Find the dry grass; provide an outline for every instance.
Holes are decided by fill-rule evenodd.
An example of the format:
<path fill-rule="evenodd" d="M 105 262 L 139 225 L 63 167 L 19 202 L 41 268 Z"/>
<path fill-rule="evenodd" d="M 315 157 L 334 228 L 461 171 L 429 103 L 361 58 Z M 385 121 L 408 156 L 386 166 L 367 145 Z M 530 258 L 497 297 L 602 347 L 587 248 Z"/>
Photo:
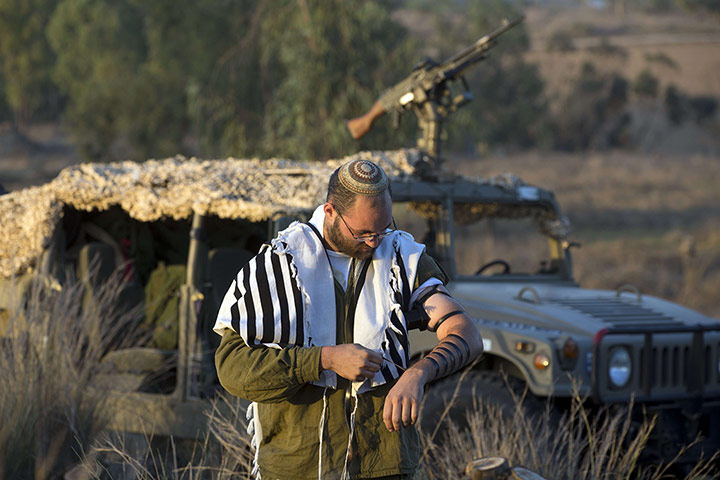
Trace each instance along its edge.
<path fill-rule="evenodd" d="M 681 454 L 661 465 L 643 466 L 638 462 L 655 425 L 655 418 L 646 418 L 640 425 L 631 421 L 632 404 L 618 408 L 604 408 L 591 414 L 582 398 L 576 392 L 570 408 L 558 419 L 549 405 L 543 414 L 531 418 L 524 406 L 522 397 L 515 397 L 516 405 L 511 416 L 505 413 L 496 405 L 485 403 L 479 394 L 476 408 L 467 414 L 467 422 L 462 424 L 450 422 L 444 438 L 438 442 L 430 442 L 431 435 L 422 435 L 422 441 L 430 453 L 422 459 L 420 478 L 437 479 L 450 479 L 461 478 L 465 467 L 471 460 L 484 457 L 497 456 L 506 458 L 511 466 L 521 465 L 549 479 L 613 480 L 618 479 L 658 480 L 662 478 L 672 478 L 669 473 Z M 698 463 L 684 478 L 688 480 L 705 478 L 713 472 L 712 462 L 716 456 Z"/>
<path fill-rule="evenodd" d="M 84 291 L 80 285 L 68 286 L 59 291 L 41 282 L 36 284 L 6 312 L 9 328 L 0 340 L 0 439 L 0 478 L 56 478 L 85 456 L 106 422 L 104 406 L 107 392 L 93 387 L 98 363 L 111 346 L 128 342 L 134 320 L 138 318 L 135 312 L 118 312 L 115 308 L 120 281 L 116 279 L 97 291 L 90 307 L 81 308 Z"/>
<path fill-rule="evenodd" d="M 424 451 L 417 478 L 438 480 L 463 478 L 465 467 L 470 460 L 488 456 L 500 456 L 506 458 L 511 466 L 521 465 L 542 475 L 547 479 L 600 480 L 632 479 L 637 480 L 656 480 L 674 478 L 670 473 L 680 454 L 660 465 L 643 466 L 638 462 L 656 422 L 651 417 L 639 424 L 631 422 L 630 406 L 591 412 L 584 406 L 584 400 L 577 394 L 570 409 L 560 418 L 549 409 L 532 420 L 526 413 L 522 397 L 516 398 L 517 404 L 511 417 L 478 395 L 477 405 L 463 423 L 448 422 L 446 433 L 440 442 L 430 442 L 431 434 L 421 434 L 421 446 Z M 152 439 L 146 438 L 145 449 L 129 445 L 119 437 L 110 440 L 97 451 L 115 457 L 116 465 L 113 469 L 105 466 L 105 478 L 131 478 L 146 479 L 247 478 L 252 460 L 248 436 L 245 432 L 244 410 L 235 402 L 230 401 L 230 414 L 221 414 L 219 409 L 210 418 L 210 436 L 193 450 L 194 460 L 183 465 L 171 439 L 164 455 L 151 447 Z M 687 480 L 712 478 L 714 457 L 698 463 L 683 479 Z"/>
<path fill-rule="evenodd" d="M 82 293 L 81 287 L 67 287 L 60 291 L 44 288 L 33 289 L 30 298 L 10 311 L 11 321 L 27 326 L 5 338 L 0 358 L 0 476 L 7 478 L 59 478 L 71 468 L 82 478 L 125 479 L 153 479 L 248 478 L 252 461 L 252 452 L 246 430 L 245 411 L 237 400 L 221 397 L 216 400 L 216 407 L 208 418 L 209 434 L 200 441 L 190 443 L 148 436 L 103 434 L 105 393 L 92 387 L 97 367 L 112 338 L 118 342 L 117 332 L 136 320 L 135 314 L 120 314 L 115 310 L 117 282 L 97 292 L 92 308 L 80 309 Z M 420 478 L 461 478 L 463 468 L 469 460 L 484 456 L 505 456 L 513 466 L 520 464 L 553 479 L 662 479 L 667 465 L 642 469 L 637 462 L 654 424 L 652 417 L 640 425 L 630 423 L 629 409 L 623 408 L 590 413 L 578 395 L 570 408 L 559 422 L 551 410 L 532 421 L 524 413 L 523 398 L 518 398 L 512 416 L 483 401 L 482 395 L 474 395 L 478 405 L 463 424 L 450 424 L 448 438 L 435 444 L 423 436 L 425 454 L 419 473 Z M 709 464 L 702 462 L 686 479 L 700 478 L 709 471 Z"/>
<path fill-rule="evenodd" d="M 223 396 L 214 400 L 214 408 L 208 418 L 208 432 L 203 438 L 195 442 L 187 441 L 182 445 L 172 438 L 162 438 L 156 439 L 149 435 L 108 434 L 93 450 L 92 458 L 87 461 L 86 470 L 96 476 L 112 479 L 166 479 L 189 480 L 204 478 L 220 480 L 251 477 L 253 461 L 253 452 L 250 443 L 250 437 L 246 432 L 247 422 L 245 418 L 246 411 L 239 401 L 228 396 Z"/>

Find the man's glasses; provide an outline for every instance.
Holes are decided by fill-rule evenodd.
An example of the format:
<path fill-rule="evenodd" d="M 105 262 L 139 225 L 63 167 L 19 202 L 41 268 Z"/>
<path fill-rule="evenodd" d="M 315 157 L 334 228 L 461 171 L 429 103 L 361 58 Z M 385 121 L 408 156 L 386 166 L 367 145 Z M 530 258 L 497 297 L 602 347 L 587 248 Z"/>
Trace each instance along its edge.
<path fill-rule="evenodd" d="M 347 228 L 351 235 L 356 241 L 360 242 L 364 242 L 371 241 L 375 239 L 382 240 L 384 237 L 397 230 L 396 223 L 395 225 L 394 217 L 392 217 L 392 228 L 387 228 L 382 232 L 373 233 L 360 235 L 355 235 L 355 233 L 348 225 L 341 214 L 333 204 L 331 204 L 344 224 Z"/>

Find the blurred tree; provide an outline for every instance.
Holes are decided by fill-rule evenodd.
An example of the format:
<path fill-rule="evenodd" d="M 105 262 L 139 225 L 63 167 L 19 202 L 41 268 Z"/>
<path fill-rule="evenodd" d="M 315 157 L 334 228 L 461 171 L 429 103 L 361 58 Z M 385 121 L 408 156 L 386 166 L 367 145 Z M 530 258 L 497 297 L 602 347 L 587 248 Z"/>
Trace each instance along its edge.
<path fill-rule="evenodd" d="M 276 0 L 272 2 L 215 0 L 179 4 L 171 0 L 62 0 L 50 24 L 49 35 L 59 57 L 54 77 L 70 98 L 67 114 L 83 152 L 90 158 L 146 157 L 185 153 L 218 156 L 282 155 L 297 158 L 322 158 L 353 152 L 357 147 L 346 132 L 343 120 L 359 112 L 359 105 L 370 104 L 384 82 L 383 73 L 396 57 L 402 57 L 406 32 L 391 21 L 388 10 L 379 2 L 325 2 L 318 0 Z M 389 137 L 375 134 L 375 141 Z"/>
<path fill-rule="evenodd" d="M 632 86 L 633 92 L 640 97 L 645 97 L 654 98 L 658 96 L 659 82 L 658 78 L 650 71 L 644 68 L 636 77 L 633 81 Z"/>
<path fill-rule="evenodd" d="M 142 12 L 124 0 L 61 0 L 50 21 L 48 29 L 48 36 L 53 48 L 57 53 L 54 77 L 58 85 L 69 97 L 66 116 L 72 128 L 76 144 L 82 154 L 91 159 L 108 159 L 113 157 L 112 147 L 122 156 L 127 155 L 131 149 L 126 146 L 128 138 L 123 138 L 120 119 L 129 117 L 143 123 L 142 111 L 136 111 L 128 100 L 137 91 L 139 70 L 147 49 L 143 32 Z M 151 105 L 151 97 L 144 100 Z"/>
<path fill-rule="evenodd" d="M 59 55 L 54 77 L 70 98 L 67 115 L 81 149 L 88 158 L 141 158 L 196 152 L 184 142 L 193 137 L 193 121 L 190 100 L 198 91 L 198 85 L 206 84 L 219 57 L 229 49 L 234 39 L 233 33 L 244 16 L 243 9 L 249 2 L 237 2 L 229 0 L 212 0 L 179 4 L 168 0 L 63 0 L 52 19 L 48 34 Z"/>
<path fill-rule="evenodd" d="M 46 26 L 58 0 L 0 0 L 0 69 L 4 78 L 2 92 L 5 101 L 12 111 L 12 119 L 15 127 L 22 128 L 36 115 L 41 114 L 45 118 L 58 115 L 58 92 L 51 79 L 51 73 L 54 61 L 54 54 L 47 41 L 45 34 Z"/>
<path fill-rule="evenodd" d="M 665 91 L 664 103 L 668 118 L 675 125 L 681 124 L 684 120 L 687 114 L 687 101 L 685 97 L 675 85 L 668 85 Z"/>
<path fill-rule="evenodd" d="M 720 13 L 720 2 L 717 0 L 675 0 L 675 4 L 684 9 L 692 11 L 706 11 L 716 13 Z"/>
<path fill-rule="evenodd" d="M 616 146 L 618 142 L 624 142 L 626 137 L 624 130 L 628 127 L 631 119 L 623 112 L 627 102 L 628 82 L 617 74 L 600 73 L 591 62 L 585 62 L 582 67 L 569 92 L 562 100 L 553 122 L 554 137 L 554 147 L 563 150 L 580 150 L 595 146 L 603 147 Z"/>
<path fill-rule="evenodd" d="M 326 158 L 350 153 L 358 148 L 358 144 L 352 140 L 343 121 L 357 115 L 369 108 L 382 90 L 391 84 L 389 78 L 402 76 L 401 71 L 408 69 L 406 62 L 411 55 L 405 29 L 391 20 L 388 9 L 380 2 L 372 1 L 355 2 L 312 0 L 288 0 L 277 5 L 263 23 L 262 69 L 281 74 L 266 105 L 264 123 L 265 131 L 263 150 L 269 153 L 302 158 Z M 378 130 L 360 145 L 367 147 L 390 148 L 397 145 L 390 132 Z"/>
<path fill-rule="evenodd" d="M 6 88 L 6 84 L 2 70 L 0 68 L 0 122 L 12 121 L 12 112 L 7 102 Z"/>

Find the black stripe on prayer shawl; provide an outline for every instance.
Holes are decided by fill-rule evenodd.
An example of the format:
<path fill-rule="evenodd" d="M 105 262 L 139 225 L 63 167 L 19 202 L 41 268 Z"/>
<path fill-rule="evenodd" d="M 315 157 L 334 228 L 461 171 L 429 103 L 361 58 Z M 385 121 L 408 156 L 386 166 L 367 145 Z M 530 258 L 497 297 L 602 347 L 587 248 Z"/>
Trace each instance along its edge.
<path fill-rule="evenodd" d="M 298 285 L 297 280 L 294 276 L 291 276 L 292 293 L 294 301 L 296 324 L 296 330 L 295 345 L 304 345 L 304 317 L 302 293 L 301 292 Z M 292 256 L 289 254 L 285 254 L 289 273 L 292 272 Z"/>
<path fill-rule="evenodd" d="M 388 346 L 388 351 L 390 355 L 393 362 L 398 365 L 404 365 L 403 360 L 398 350 L 396 341 L 399 341 L 392 337 L 396 337 L 395 332 L 390 329 L 386 329 L 385 334 L 387 342 L 386 343 Z"/>
<path fill-rule="evenodd" d="M 270 288 L 265 264 L 267 256 L 271 250 L 267 249 L 256 257 L 256 276 L 258 287 L 257 291 L 260 298 L 262 312 L 263 328 L 263 332 L 260 343 L 276 343 L 274 313 Z"/>
<path fill-rule="evenodd" d="M 233 282 L 231 286 L 233 289 L 233 293 L 236 300 L 233 304 L 230 309 L 231 315 L 231 325 L 235 332 L 239 333 L 240 331 L 239 323 L 240 317 L 238 302 L 239 302 L 242 296 L 238 287 L 237 278 Z"/>
<path fill-rule="evenodd" d="M 403 333 L 397 336 L 404 350 L 406 363 L 404 365 L 409 365 L 409 343 L 407 334 L 407 330 L 394 311 L 393 311 L 390 318 L 392 324 Z M 401 362 L 396 362 L 401 364 Z"/>
<path fill-rule="evenodd" d="M 278 255 L 273 253 L 270 257 L 277 291 L 277 296 L 280 309 L 281 333 L 279 341 L 279 345 L 287 345 L 289 342 L 290 330 L 289 311 L 289 306 L 288 297 L 285 290 L 285 282 L 280 262 Z"/>
<path fill-rule="evenodd" d="M 411 295 L 408 277 L 402 257 L 398 248 L 396 252 L 396 259 L 401 273 L 402 289 L 403 298 L 402 309 L 406 312 L 409 308 L 409 304 Z"/>
<path fill-rule="evenodd" d="M 245 305 L 247 322 L 246 321 L 247 329 L 246 338 L 249 340 L 254 340 L 256 336 L 256 331 L 254 319 L 255 319 L 255 309 L 251 291 L 250 278 L 251 263 L 255 260 L 253 259 L 242 269 L 243 275 L 243 285 L 245 292 L 243 299 Z"/>
<path fill-rule="evenodd" d="M 387 365 L 383 365 L 381 368 L 381 373 L 385 379 L 385 383 L 392 381 L 394 377 L 393 376 Z"/>

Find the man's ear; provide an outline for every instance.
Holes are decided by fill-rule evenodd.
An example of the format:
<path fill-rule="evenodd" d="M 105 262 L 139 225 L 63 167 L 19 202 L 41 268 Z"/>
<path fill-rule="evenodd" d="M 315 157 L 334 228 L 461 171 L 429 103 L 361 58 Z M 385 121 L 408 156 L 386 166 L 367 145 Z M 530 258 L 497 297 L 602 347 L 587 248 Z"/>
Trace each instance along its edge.
<path fill-rule="evenodd" d="M 331 203 L 328 202 L 324 204 L 323 209 L 324 212 L 326 216 L 331 218 L 335 215 L 335 210 Z"/>

